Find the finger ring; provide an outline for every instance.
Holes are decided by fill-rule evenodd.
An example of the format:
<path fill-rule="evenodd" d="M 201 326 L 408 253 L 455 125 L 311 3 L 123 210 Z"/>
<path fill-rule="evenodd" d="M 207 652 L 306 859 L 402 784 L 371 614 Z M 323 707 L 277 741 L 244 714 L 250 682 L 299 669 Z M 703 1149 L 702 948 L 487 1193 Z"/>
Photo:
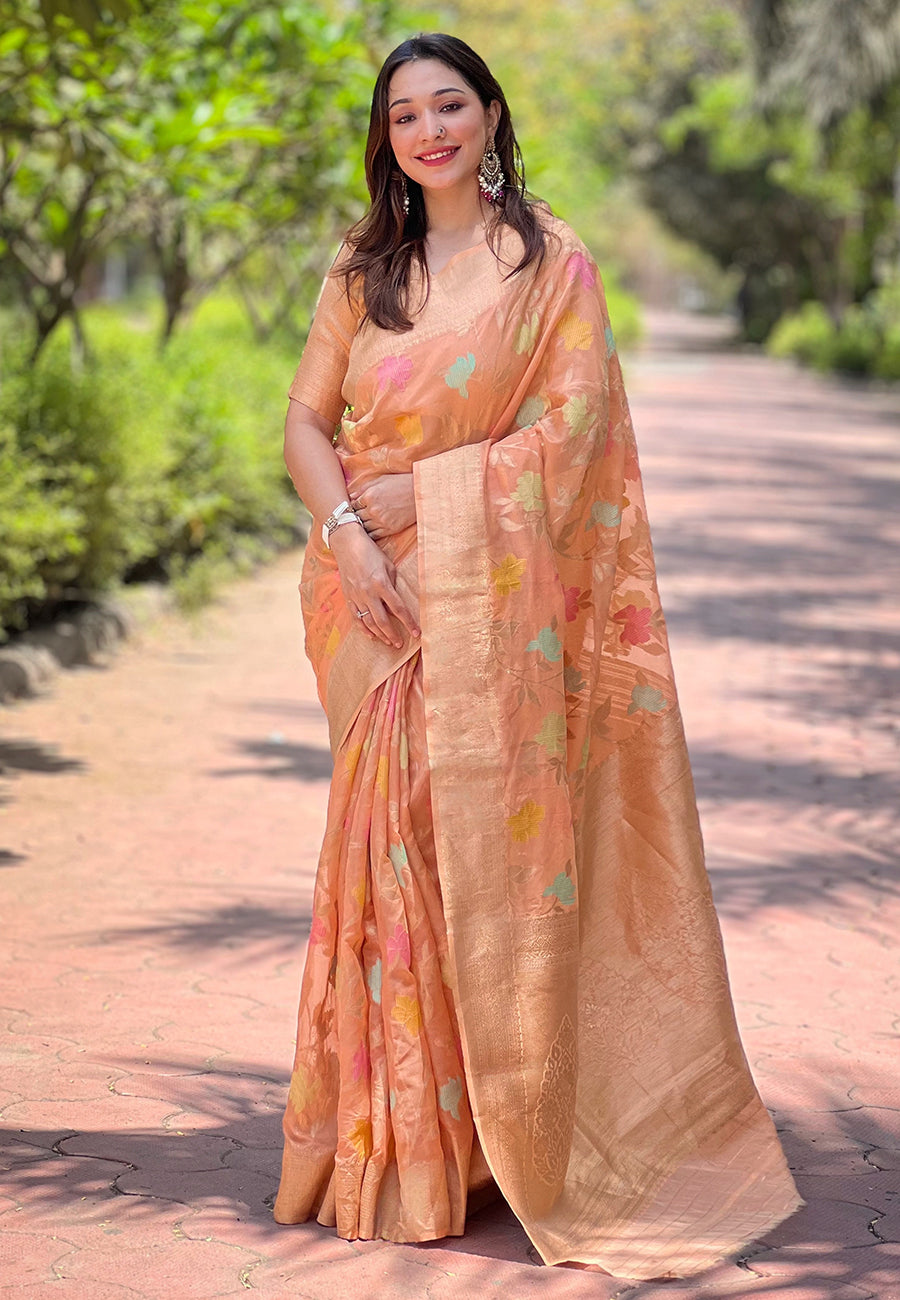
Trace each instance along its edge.
<path fill-rule="evenodd" d="M 356 613 L 357 618 L 361 619 L 365 617 L 370 611 L 368 610 L 357 610 Z"/>

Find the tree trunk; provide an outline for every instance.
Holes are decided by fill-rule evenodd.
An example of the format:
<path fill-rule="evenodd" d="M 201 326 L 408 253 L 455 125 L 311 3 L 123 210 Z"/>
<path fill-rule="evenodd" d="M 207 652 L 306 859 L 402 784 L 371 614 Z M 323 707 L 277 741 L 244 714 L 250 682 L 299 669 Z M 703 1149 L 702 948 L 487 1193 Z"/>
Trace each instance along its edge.
<path fill-rule="evenodd" d="M 162 221 L 156 224 L 152 233 L 152 244 L 162 283 L 164 306 L 164 322 L 159 341 L 159 349 L 163 350 L 171 337 L 178 321 L 185 309 L 187 298 L 192 284 L 188 257 L 186 220 L 180 213 L 174 220 L 170 237 L 166 238 L 162 228 Z"/>

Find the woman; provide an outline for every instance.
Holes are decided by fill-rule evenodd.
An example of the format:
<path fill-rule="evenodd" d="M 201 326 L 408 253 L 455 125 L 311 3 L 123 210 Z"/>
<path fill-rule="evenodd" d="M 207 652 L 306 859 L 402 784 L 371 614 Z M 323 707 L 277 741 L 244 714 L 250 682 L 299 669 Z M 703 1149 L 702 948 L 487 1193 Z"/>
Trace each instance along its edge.
<path fill-rule="evenodd" d="M 599 275 L 585 247 L 565 224 L 527 200 L 507 102 L 478 55 L 449 35 L 407 40 L 388 57 L 375 86 L 366 158 L 371 209 L 350 233 L 327 280 L 290 396 L 285 456 L 292 479 L 315 519 L 300 585 L 308 648 L 329 722 L 335 762 L 301 1001 L 276 1220 L 295 1224 L 315 1215 L 344 1237 L 420 1241 L 463 1233 L 467 1207 L 500 1189 L 546 1262 L 582 1262 L 633 1278 L 696 1272 L 773 1227 L 800 1204 L 769 1117 L 753 1086 L 735 1025 L 658 597 L 634 440 Z"/>

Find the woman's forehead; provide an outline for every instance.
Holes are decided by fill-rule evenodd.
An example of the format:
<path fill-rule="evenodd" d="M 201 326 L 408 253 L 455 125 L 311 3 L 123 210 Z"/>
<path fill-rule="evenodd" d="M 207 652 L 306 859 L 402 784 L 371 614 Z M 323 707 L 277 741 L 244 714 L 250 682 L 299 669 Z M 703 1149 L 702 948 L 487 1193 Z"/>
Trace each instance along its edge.
<path fill-rule="evenodd" d="M 468 91 L 472 89 L 459 72 L 437 59 L 411 60 L 401 66 L 393 73 L 388 90 L 388 103 L 392 104 L 398 99 L 420 100 L 434 98 L 442 91 Z"/>

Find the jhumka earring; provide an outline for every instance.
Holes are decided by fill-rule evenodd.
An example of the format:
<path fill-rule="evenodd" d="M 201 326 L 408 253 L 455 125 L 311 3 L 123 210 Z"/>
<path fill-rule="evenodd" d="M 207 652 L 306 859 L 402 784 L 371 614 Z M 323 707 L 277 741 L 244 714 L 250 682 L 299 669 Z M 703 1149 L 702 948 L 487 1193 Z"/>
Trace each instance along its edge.
<path fill-rule="evenodd" d="M 485 200 L 493 205 L 501 195 L 506 179 L 501 168 L 500 158 L 492 139 L 488 141 L 478 173 L 478 179 L 481 193 Z"/>
<path fill-rule="evenodd" d="M 401 199 L 403 211 L 405 215 L 409 215 L 409 197 L 407 181 L 405 174 L 401 172 L 400 180 L 401 188 Z"/>

